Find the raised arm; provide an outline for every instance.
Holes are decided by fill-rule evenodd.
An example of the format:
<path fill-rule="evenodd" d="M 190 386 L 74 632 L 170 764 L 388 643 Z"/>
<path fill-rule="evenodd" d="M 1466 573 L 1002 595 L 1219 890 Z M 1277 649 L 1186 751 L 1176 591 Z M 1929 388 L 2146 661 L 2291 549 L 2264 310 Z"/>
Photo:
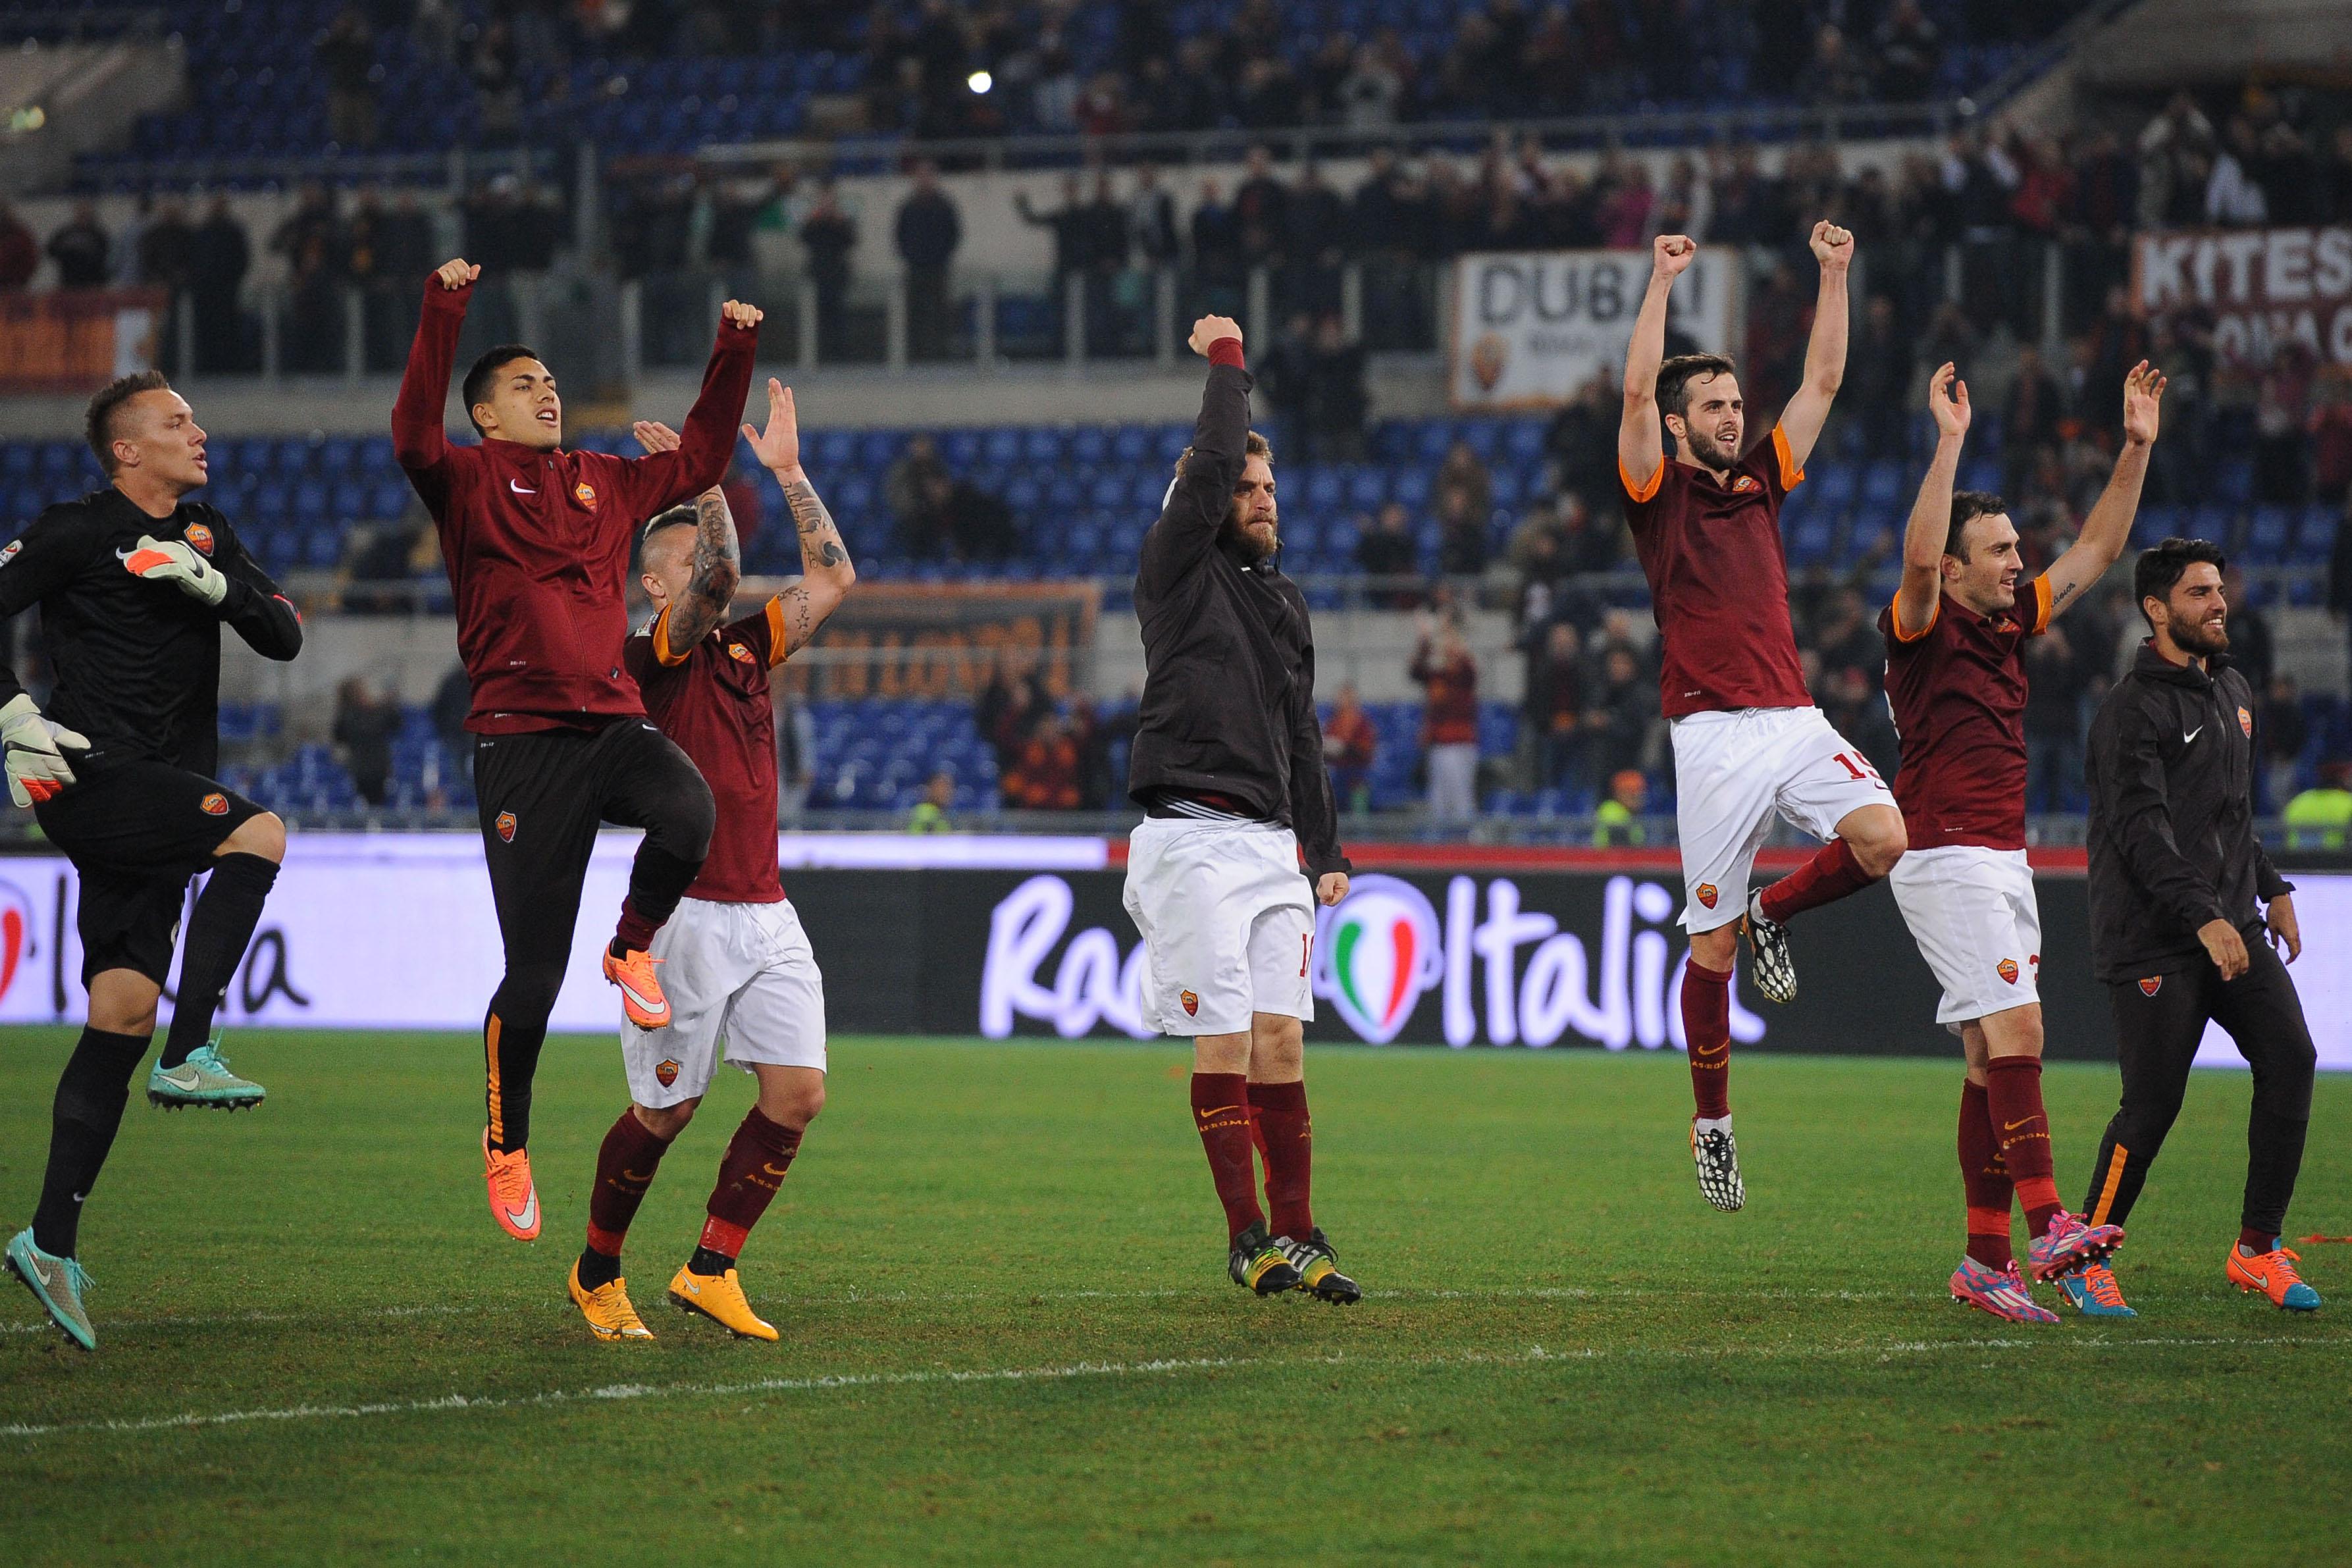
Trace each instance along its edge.
<path fill-rule="evenodd" d="M 2116 563 L 2127 544 L 2142 490 L 2154 439 L 2158 434 L 2160 400 L 2168 379 L 2144 361 L 2128 373 L 2124 389 L 2124 440 L 2109 483 L 2087 517 L 2074 546 L 2057 558 L 2048 571 L 2053 618 L 2074 603 Z"/>
<path fill-rule="evenodd" d="M 1245 366 L 1242 328 L 1229 318 L 1207 316 L 1195 322 L 1188 345 L 1211 362 L 1192 441 L 1163 502 L 1163 511 L 1144 536 L 1142 560 L 1144 574 L 1174 573 L 1194 557 L 1213 548 L 1232 510 L 1234 490 L 1243 469 L 1251 415 L 1249 395 L 1254 383 Z"/>
<path fill-rule="evenodd" d="M 717 485 L 724 477 L 748 395 L 762 313 L 758 308 L 730 300 L 722 306 L 722 317 L 698 399 L 688 416 L 677 447 L 618 465 L 623 513 L 635 525 L 672 505 Z"/>
<path fill-rule="evenodd" d="M 1664 462 L 1663 426 L 1655 400 L 1656 379 L 1664 358 L 1670 295 L 1674 279 L 1688 268 L 1696 255 L 1696 242 L 1682 235 L 1659 235 L 1654 242 L 1654 268 L 1627 351 L 1618 453 L 1621 478 L 1629 493 L 1644 500 Z"/>
<path fill-rule="evenodd" d="M 739 542 L 730 510 L 719 487 L 712 486 L 696 498 L 697 531 L 693 550 L 692 575 L 685 591 L 670 602 L 659 623 L 664 643 L 658 652 L 664 664 L 679 663 L 722 620 L 740 579 Z M 632 433 L 649 455 L 675 453 L 682 441 L 677 433 L 657 421 L 636 421 Z"/>
<path fill-rule="evenodd" d="M 1821 436 L 1844 374 L 1849 330 L 1848 272 L 1854 247 L 1851 233 L 1824 220 L 1815 225 L 1809 244 L 1820 265 L 1820 286 L 1801 384 L 1784 407 L 1779 423 L 1790 447 L 1790 461 L 1800 470 Z"/>
<path fill-rule="evenodd" d="M 1902 577 L 1895 603 L 1895 630 L 1897 639 L 1908 641 L 1924 635 L 1932 623 L 1940 592 L 1940 565 L 1948 536 L 1957 468 L 1971 414 L 1965 383 L 1957 379 L 1955 364 L 1948 362 L 1937 370 L 1929 384 L 1928 405 L 1938 432 L 1938 445 L 1922 483 L 1905 533 Z"/>
<path fill-rule="evenodd" d="M 804 646 L 845 598 L 856 581 L 856 570 L 833 519 L 801 464 L 794 394 L 772 377 L 768 382 L 770 414 L 764 432 L 744 425 L 741 434 L 782 489 L 799 539 L 803 572 L 800 581 L 785 588 L 772 602 L 771 664 L 780 663 Z"/>
<path fill-rule="evenodd" d="M 445 493 L 438 476 L 449 451 L 446 435 L 446 408 L 459 335 L 480 267 L 457 258 L 443 264 L 426 281 L 423 309 L 393 413 L 394 456 L 429 506 L 437 506 Z"/>

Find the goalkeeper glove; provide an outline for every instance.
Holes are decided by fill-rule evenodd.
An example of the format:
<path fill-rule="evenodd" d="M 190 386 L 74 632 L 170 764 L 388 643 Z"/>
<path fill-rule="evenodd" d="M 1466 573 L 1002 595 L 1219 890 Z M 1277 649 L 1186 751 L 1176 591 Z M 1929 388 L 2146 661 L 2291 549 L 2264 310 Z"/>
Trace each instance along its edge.
<path fill-rule="evenodd" d="M 144 580 L 169 583 L 209 605 L 218 607 L 227 592 L 227 579 L 185 542 L 142 536 L 132 552 L 122 558 L 127 570 Z"/>
<path fill-rule="evenodd" d="M 5 770 L 11 797 L 19 808 L 51 799 L 77 780 L 60 748 L 87 751 L 90 743 L 87 738 L 44 718 L 29 695 L 20 693 L 0 708 L 0 747 L 5 747 Z"/>

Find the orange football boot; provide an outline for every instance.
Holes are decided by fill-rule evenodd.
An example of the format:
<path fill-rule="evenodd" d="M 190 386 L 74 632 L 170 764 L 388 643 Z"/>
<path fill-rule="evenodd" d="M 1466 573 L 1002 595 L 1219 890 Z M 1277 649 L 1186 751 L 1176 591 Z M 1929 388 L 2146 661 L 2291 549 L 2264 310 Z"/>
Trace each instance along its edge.
<path fill-rule="evenodd" d="M 486 1163 L 486 1180 L 489 1207 L 495 1221 L 515 1239 L 527 1241 L 536 1239 L 541 1231 L 541 1213 L 527 1151 L 499 1152 L 490 1148 L 487 1128 L 482 1142 Z"/>
<path fill-rule="evenodd" d="M 2259 1289 L 2279 1309 L 2295 1311 L 2315 1311 L 2322 1306 L 2322 1299 L 2313 1287 L 2302 1280 L 2295 1266 L 2300 1260 L 2298 1253 L 2279 1245 L 2262 1254 L 2248 1253 L 2241 1244 L 2231 1247 L 2225 1269 L 2225 1279 L 2239 1286 L 2242 1294 Z"/>
<path fill-rule="evenodd" d="M 602 962 L 604 977 L 620 989 L 625 1017 L 639 1028 L 649 1031 L 667 1027 L 671 1021 L 671 1010 L 654 970 L 658 961 L 645 950 L 633 949 L 618 959 L 613 956 L 608 948 Z"/>

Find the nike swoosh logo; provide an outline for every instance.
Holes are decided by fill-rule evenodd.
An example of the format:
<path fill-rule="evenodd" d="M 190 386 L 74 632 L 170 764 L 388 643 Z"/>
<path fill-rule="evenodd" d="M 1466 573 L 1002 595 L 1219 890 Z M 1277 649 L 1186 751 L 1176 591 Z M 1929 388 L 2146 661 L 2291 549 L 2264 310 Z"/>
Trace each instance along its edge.
<path fill-rule="evenodd" d="M 1196 1111 L 1196 1116 L 1204 1120 L 1209 1117 L 1239 1110 L 1239 1106 L 1228 1105 Z"/>
<path fill-rule="evenodd" d="M 658 1011 L 657 1002 L 648 998 L 624 981 L 614 982 L 626 996 L 649 1011 Z"/>
<path fill-rule="evenodd" d="M 2039 1118 L 2030 1116 L 2016 1121 L 2004 1122 L 2002 1131 L 2007 1131 L 2022 1127 Z"/>
<path fill-rule="evenodd" d="M 2203 726 L 2200 726 L 2197 730 L 2184 732 L 2184 743 L 2193 742 L 2198 734 L 2201 733 Z"/>
<path fill-rule="evenodd" d="M 528 1229 L 537 1223 L 539 1209 L 535 1190 L 521 1211 L 509 1209 L 505 1211 L 508 1218 L 519 1228 Z"/>
<path fill-rule="evenodd" d="M 781 1178 L 788 1175 L 788 1169 L 781 1169 L 771 1163 L 763 1163 L 762 1173 Z"/>
<path fill-rule="evenodd" d="M 200 1080 L 199 1075 L 193 1069 L 172 1069 L 162 1072 L 159 1076 L 174 1088 L 191 1090 L 198 1087 Z"/>
<path fill-rule="evenodd" d="M 509 487 L 515 493 L 524 495 L 535 495 L 541 493 L 539 489 L 521 487 L 517 480 L 509 479 Z"/>
<path fill-rule="evenodd" d="M 643 1183 L 649 1183 L 656 1173 L 637 1173 L 625 1169 L 622 1174 L 624 1180 Z"/>
<path fill-rule="evenodd" d="M 127 562 L 132 554 L 136 552 L 134 549 L 126 549 L 118 547 L 115 552 L 118 560 Z"/>

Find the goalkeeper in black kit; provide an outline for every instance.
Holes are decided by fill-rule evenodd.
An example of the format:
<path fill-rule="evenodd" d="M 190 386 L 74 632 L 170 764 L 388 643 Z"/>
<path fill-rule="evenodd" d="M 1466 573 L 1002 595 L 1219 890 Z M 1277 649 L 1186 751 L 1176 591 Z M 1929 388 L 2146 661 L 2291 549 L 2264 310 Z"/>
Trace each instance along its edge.
<path fill-rule="evenodd" d="M 214 508 L 184 498 L 208 482 L 205 431 L 159 372 L 117 380 L 89 404 L 86 435 L 110 482 L 105 489 L 50 507 L 0 551 L 0 620 L 37 604 L 56 683 L 45 714 L 6 665 L 0 663 L 0 735 L 12 801 L 35 811 L 43 832 L 75 865 L 87 1024 L 58 1081 L 45 1181 L 32 1224 L 5 1243 L 5 1261 L 72 1342 L 93 1351 L 97 1341 L 82 1301 L 89 1281 L 77 1259 L 78 1219 L 114 1140 L 135 1072 L 152 1038 L 190 879 L 210 873 L 189 917 L 173 1019 L 147 1087 L 150 1100 L 167 1108 L 258 1106 L 264 1089 L 230 1071 L 211 1032 L 214 1015 L 252 936 L 286 849 L 284 823 L 208 777 L 216 762 L 220 628 L 225 622 L 265 658 L 289 661 L 302 647 L 301 620 Z"/>

